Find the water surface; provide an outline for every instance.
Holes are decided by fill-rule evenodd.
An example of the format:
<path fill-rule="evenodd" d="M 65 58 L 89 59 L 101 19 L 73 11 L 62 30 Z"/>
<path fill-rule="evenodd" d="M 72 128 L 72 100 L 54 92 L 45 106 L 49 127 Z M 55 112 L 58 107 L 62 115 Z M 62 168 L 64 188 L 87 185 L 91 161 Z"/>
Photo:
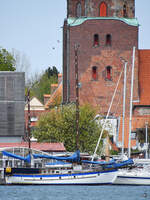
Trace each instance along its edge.
<path fill-rule="evenodd" d="M 0 200 L 143 200 L 147 199 L 150 200 L 150 186 L 0 186 Z"/>

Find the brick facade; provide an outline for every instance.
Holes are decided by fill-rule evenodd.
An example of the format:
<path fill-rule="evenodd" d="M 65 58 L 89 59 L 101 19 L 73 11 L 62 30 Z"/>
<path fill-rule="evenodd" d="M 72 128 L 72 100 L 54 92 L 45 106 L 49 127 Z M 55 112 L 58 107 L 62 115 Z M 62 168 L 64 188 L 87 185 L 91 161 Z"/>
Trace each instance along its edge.
<path fill-rule="evenodd" d="M 138 49 L 138 23 L 135 17 L 135 0 L 129 0 L 127 1 L 123 0 L 67 0 L 67 19 L 65 19 L 63 33 L 63 88 L 63 103 L 75 102 L 75 55 L 74 48 L 75 44 L 79 44 L 78 57 L 78 65 L 79 81 L 81 84 L 79 91 L 79 100 L 81 105 L 87 103 L 89 103 L 98 108 L 98 112 L 103 115 L 106 115 L 120 74 L 123 69 L 124 65 L 122 58 L 128 62 L 127 67 L 126 105 L 126 109 L 125 148 L 128 144 L 129 111 L 130 99 L 131 77 L 132 63 L 133 47 L 136 46 L 135 59 L 134 86 L 133 101 L 133 117 L 132 130 L 134 131 L 138 128 L 144 127 L 145 120 L 149 122 L 150 114 L 150 96 L 148 91 L 149 79 L 149 69 L 150 63 L 148 58 L 150 58 L 150 51 L 142 51 Z M 121 142 L 122 120 L 123 84 L 124 75 L 122 74 L 121 80 L 114 101 L 110 114 L 116 117 L 120 117 L 120 130 L 118 138 Z M 104 6 L 103 14 L 107 16 L 100 17 L 101 8 L 100 7 L 103 2 Z M 135 144 L 135 140 L 131 141 L 133 147 Z"/>
<path fill-rule="evenodd" d="M 96 17 L 100 16 L 100 7 L 101 3 L 105 2 L 107 5 L 107 17 L 113 16 L 116 17 L 124 17 L 123 14 L 124 6 L 126 6 L 126 17 L 130 18 L 134 18 L 135 12 L 135 4 L 134 0 L 126 0 L 128 1 L 122 0 L 91 0 L 67 0 L 67 17 L 76 17 L 77 15 L 77 7 L 78 3 L 81 3 L 81 16 L 84 17 L 84 16 L 89 17 Z"/>

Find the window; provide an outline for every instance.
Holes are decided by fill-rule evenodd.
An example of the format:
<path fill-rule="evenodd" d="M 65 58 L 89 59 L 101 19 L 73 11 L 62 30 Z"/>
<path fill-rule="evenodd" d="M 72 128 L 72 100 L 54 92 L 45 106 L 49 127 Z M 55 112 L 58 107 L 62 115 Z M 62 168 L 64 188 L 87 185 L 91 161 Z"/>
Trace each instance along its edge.
<path fill-rule="evenodd" d="M 98 67 L 94 66 L 92 68 L 92 80 L 97 80 L 97 68 Z"/>
<path fill-rule="evenodd" d="M 112 35 L 108 34 L 106 36 L 106 46 L 111 46 L 111 36 Z"/>
<path fill-rule="evenodd" d="M 31 122 L 35 122 L 39 120 L 38 119 L 36 116 L 32 116 L 34 117 L 31 117 L 30 121 L 31 119 Z"/>
<path fill-rule="evenodd" d="M 127 17 L 127 8 L 125 4 L 123 7 L 123 17 Z"/>
<path fill-rule="evenodd" d="M 76 10 L 76 15 L 77 17 L 81 17 L 82 11 L 81 3 L 79 3 L 81 2 L 77 3 Z"/>
<path fill-rule="evenodd" d="M 106 69 L 106 80 L 112 80 L 112 67 L 111 66 L 107 66 Z"/>
<path fill-rule="evenodd" d="M 100 17 L 106 17 L 107 15 L 107 6 L 105 2 L 102 2 L 100 5 Z"/>
<path fill-rule="evenodd" d="M 99 36 L 100 35 L 96 34 L 95 33 L 94 38 L 93 46 L 95 46 L 95 47 L 99 45 Z"/>

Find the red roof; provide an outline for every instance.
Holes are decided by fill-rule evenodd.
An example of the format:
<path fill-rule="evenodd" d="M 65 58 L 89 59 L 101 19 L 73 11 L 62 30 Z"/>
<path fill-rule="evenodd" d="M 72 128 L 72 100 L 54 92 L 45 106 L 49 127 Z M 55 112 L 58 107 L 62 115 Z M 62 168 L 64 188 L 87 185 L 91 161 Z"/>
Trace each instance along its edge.
<path fill-rule="evenodd" d="M 139 50 L 139 81 L 140 97 L 140 103 L 137 105 L 150 105 L 150 50 Z"/>
<path fill-rule="evenodd" d="M 65 152 L 66 150 L 63 144 L 64 143 L 43 143 L 31 142 L 31 148 L 34 149 L 42 151 L 53 152 Z M 13 147 L 11 148 L 16 147 L 27 147 L 28 149 L 28 143 L 26 142 L 23 142 L 19 143 L 0 143 L 0 148 Z"/>

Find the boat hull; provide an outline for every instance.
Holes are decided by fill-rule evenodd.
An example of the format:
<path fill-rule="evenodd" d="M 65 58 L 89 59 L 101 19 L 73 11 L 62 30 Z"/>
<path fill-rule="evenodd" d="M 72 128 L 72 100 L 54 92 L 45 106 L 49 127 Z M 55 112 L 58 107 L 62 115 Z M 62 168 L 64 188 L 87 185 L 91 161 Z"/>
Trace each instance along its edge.
<path fill-rule="evenodd" d="M 117 176 L 117 177 L 113 184 L 120 185 L 150 185 L 150 176 L 139 176 L 129 175 L 131 176 L 127 175 L 123 175 L 121 176 Z"/>
<path fill-rule="evenodd" d="M 15 174 L 10 176 L 6 176 L 5 178 L 6 184 L 10 184 L 29 185 L 40 185 L 38 184 L 45 185 L 97 185 L 112 184 L 115 180 L 117 175 L 117 171 L 115 170 L 112 171 L 98 172 L 74 173 L 72 174 L 43 174 L 45 175 L 40 174 L 32 175 L 33 174 L 28 175 L 22 174 Z"/>

